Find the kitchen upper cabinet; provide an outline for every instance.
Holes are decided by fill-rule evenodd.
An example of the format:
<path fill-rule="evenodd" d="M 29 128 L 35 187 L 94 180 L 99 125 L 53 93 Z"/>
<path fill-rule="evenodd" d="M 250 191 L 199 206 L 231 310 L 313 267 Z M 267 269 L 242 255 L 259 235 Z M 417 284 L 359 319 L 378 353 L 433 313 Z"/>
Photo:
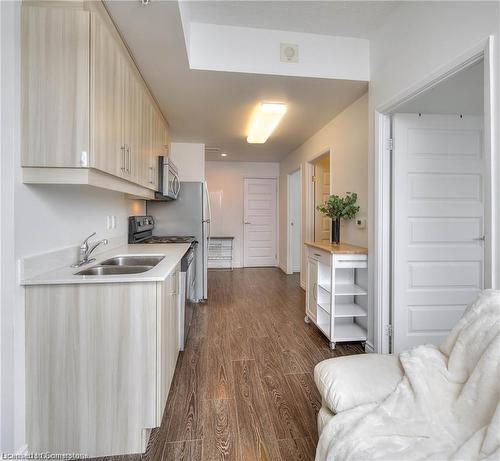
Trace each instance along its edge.
<path fill-rule="evenodd" d="M 79 8 L 63 2 L 61 6 L 23 5 L 22 42 L 23 145 L 22 150 L 23 181 L 27 183 L 57 183 L 88 184 L 121 191 L 151 199 L 158 184 L 158 156 L 166 153 L 164 145 L 168 143 L 168 126 L 101 2 L 83 2 Z"/>
<path fill-rule="evenodd" d="M 141 89 L 140 85 L 131 68 L 127 66 L 125 76 L 125 94 L 124 121 L 123 130 L 124 134 L 123 138 L 125 153 L 125 167 L 123 171 L 124 177 L 138 184 L 144 184 L 145 180 L 143 172 L 143 165 L 148 161 L 141 156 L 142 126 L 142 112 Z"/>
<path fill-rule="evenodd" d="M 154 109 L 147 94 L 143 91 L 142 98 L 142 116 L 141 133 L 142 139 L 140 156 L 143 160 L 141 163 L 142 169 L 141 174 L 144 179 L 144 185 L 149 188 L 156 190 L 158 185 L 158 163 L 155 159 L 153 144 L 153 119 Z"/>
<path fill-rule="evenodd" d="M 125 87 L 127 75 L 126 63 L 119 47 L 111 33 L 99 18 L 93 13 L 92 18 L 92 38 L 91 42 L 92 50 L 91 80 L 92 86 L 91 96 L 92 106 L 92 152 L 90 166 L 114 175 L 125 176 L 127 172 L 127 153 L 125 147 L 124 113 L 126 105 L 125 101 Z"/>
<path fill-rule="evenodd" d="M 89 69 L 90 15 L 88 11 L 71 8 L 44 8 L 23 6 L 22 11 L 22 136 L 22 165 L 28 166 L 79 167 L 87 161 L 89 150 Z"/>

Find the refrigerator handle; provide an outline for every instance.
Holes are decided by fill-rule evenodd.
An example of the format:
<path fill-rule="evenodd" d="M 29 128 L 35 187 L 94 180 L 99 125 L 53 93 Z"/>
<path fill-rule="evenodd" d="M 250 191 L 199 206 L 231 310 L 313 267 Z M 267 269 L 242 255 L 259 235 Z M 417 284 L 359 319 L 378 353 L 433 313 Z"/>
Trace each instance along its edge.
<path fill-rule="evenodd" d="M 209 243 L 210 239 L 211 231 L 210 226 L 211 228 L 211 210 L 210 199 L 208 190 L 208 186 L 206 181 L 203 182 L 203 183 L 206 196 L 208 212 L 208 217 L 209 218 L 204 221 L 208 224 L 207 229 L 207 244 Z"/>

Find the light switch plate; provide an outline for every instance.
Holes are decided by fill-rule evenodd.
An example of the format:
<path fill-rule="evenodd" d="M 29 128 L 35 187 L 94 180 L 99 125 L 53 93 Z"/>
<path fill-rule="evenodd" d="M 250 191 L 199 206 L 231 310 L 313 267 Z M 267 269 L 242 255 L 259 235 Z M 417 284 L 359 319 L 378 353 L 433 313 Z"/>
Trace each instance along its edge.
<path fill-rule="evenodd" d="M 362 229 L 366 228 L 366 218 L 356 218 L 355 221 L 356 227 L 360 229 Z"/>

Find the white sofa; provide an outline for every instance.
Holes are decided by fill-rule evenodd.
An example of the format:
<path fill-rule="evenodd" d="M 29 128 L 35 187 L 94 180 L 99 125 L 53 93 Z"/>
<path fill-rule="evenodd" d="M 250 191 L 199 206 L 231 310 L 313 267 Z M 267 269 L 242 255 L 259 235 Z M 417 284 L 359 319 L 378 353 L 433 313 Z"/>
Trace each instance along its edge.
<path fill-rule="evenodd" d="M 338 413 L 355 407 L 362 404 L 380 402 L 393 392 L 403 376 L 403 371 L 398 356 L 392 355 L 370 354 L 346 356 L 329 359 L 321 362 L 315 367 L 314 374 L 315 382 L 322 398 L 322 406 L 318 415 L 318 433 L 320 434 L 327 423 Z"/>
<path fill-rule="evenodd" d="M 404 352 L 398 356 L 371 354 L 342 357 L 326 360 L 316 366 L 314 376 L 323 404 L 318 416 L 318 431 L 320 435 L 316 452 L 316 461 L 366 460 L 370 459 L 397 460 L 500 460 L 500 291 L 486 290 L 465 311 L 461 319 L 440 346 L 422 345 Z"/>

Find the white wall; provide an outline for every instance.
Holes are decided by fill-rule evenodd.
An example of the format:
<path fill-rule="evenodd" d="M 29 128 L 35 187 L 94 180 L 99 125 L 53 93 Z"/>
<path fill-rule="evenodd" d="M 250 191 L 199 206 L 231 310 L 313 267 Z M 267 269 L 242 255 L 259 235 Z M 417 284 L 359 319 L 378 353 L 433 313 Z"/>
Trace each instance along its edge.
<path fill-rule="evenodd" d="M 182 143 L 172 142 L 170 146 L 170 157 L 179 170 L 179 175 L 180 181 L 185 181 L 200 182 L 205 180 L 205 144 L 197 143 Z"/>
<path fill-rule="evenodd" d="M 211 232 L 213 236 L 235 236 L 233 253 L 234 267 L 241 267 L 243 263 L 243 181 L 244 177 L 253 178 L 279 178 L 279 163 L 243 162 L 209 161 L 206 165 L 206 179 L 210 196 L 212 213 Z"/>
<path fill-rule="evenodd" d="M 344 194 L 348 192 L 356 192 L 358 196 L 358 203 L 360 207 L 359 217 L 366 216 L 368 208 L 368 96 L 365 94 L 322 128 L 297 149 L 282 160 L 280 164 L 280 237 L 280 266 L 287 267 L 286 234 L 286 212 L 287 208 L 286 176 L 291 172 L 302 166 L 309 162 L 319 155 L 330 149 L 330 164 L 331 192 L 337 194 Z M 354 221 L 343 223 L 341 230 L 341 239 L 345 242 L 366 247 L 368 240 L 367 229 L 359 229 L 355 227 Z M 303 199 L 302 214 L 302 239 L 305 239 L 306 204 Z M 306 181 L 311 180 L 303 173 L 302 188 L 302 197 L 305 198 Z M 303 270 L 300 277 L 302 282 L 305 275 Z M 304 255 L 301 267 L 305 268 Z"/>
<path fill-rule="evenodd" d="M 99 238 L 127 236 L 127 218 L 129 214 L 144 214 L 144 202 L 126 200 L 123 194 L 81 186 L 46 186 L 24 185 L 21 181 L 20 152 L 20 2 L 0 2 L 1 14 L 1 91 L 0 182 L 1 186 L 0 269 L 0 344 L 0 452 L 15 452 L 21 449 L 25 443 L 25 385 L 24 352 L 25 333 L 24 328 L 24 289 L 18 285 L 17 268 L 20 257 L 49 251 L 72 245 L 77 245 L 93 231 L 97 231 Z M 109 214 L 117 217 L 117 229 L 106 231 L 106 218 Z"/>
<path fill-rule="evenodd" d="M 463 54 L 486 40 L 489 35 L 494 35 L 495 44 L 493 81 L 496 86 L 495 107 L 495 124 L 496 138 L 494 155 L 497 160 L 493 174 L 498 185 L 500 181 L 500 163 L 498 157 L 500 150 L 500 140 L 498 123 L 500 112 L 500 100 L 498 90 L 498 83 L 500 76 L 500 4 L 496 2 L 474 2 L 407 2 L 402 4 L 390 15 L 370 44 L 371 73 L 369 110 L 370 144 L 370 160 L 369 165 L 370 193 L 369 216 L 372 223 L 375 217 L 375 179 L 378 161 L 378 151 L 375 139 L 375 110 L 395 99 L 401 94 L 417 85 Z M 369 226 L 369 258 L 370 272 L 369 297 L 370 309 L 374 310 L 374 300 L 380 298 L 380 293 L 375 292 L 376 251 L 374 226 Z M 491 255 L 492 260 L 500 264 L 500 247 L 497 243 L 496 252 Z M 377 341 L 374 337 L 373 317 L 369 327 L 369 341 L 374 340 L 377 348 Z M 500 228 L 500 213 L 497 209 L 496 223 L 497 235 Z M 500 271 L 496 271 L 496 286 L 500 287 Z M 497 188 L 491 195 L 498 197 L 499 193 Z"/>
<path fill-rule="evenodd" d="M 191 69 L 254 73 L 273 75 L 284 75 L 369 81 L 369 42 L 365 39 L 256 28 L 221 25 L 191 22 L 190 26 L 189 47 L 189 61 Z M 299 61 L 294 63 L 280 62 L 280 42 L 299 45 Z"/>

